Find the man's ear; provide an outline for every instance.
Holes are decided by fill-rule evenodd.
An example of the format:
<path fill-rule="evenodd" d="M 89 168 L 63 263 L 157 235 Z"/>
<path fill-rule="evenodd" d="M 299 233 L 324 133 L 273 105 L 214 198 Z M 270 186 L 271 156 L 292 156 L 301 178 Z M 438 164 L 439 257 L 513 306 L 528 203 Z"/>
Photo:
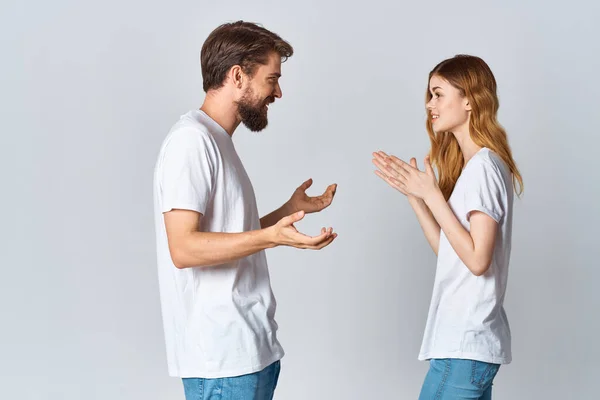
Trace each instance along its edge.
<path fill-rule="evenodd" d="M 229 72 L 229 76 L 236 88 L 241 89 L 243 86 L 245 75 L 242 70 L 242 69 L 239 65 L 234 65 L 230 70 Z"/>

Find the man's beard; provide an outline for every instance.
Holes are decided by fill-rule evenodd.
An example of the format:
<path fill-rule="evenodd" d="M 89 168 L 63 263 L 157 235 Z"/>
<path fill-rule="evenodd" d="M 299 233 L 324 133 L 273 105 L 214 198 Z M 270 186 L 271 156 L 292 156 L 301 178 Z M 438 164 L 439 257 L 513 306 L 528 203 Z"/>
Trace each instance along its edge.
<path fill-rule="evenodd" d="M 263 100 L 255 100 L 252 92 L 249 88 L 242 98 L 237 103 L 238 112 L 242 122 L 250 131 L 257 132 L 263 130 L 268 124 L 267 112 L 268 110 L 266 105 L 273 102 L 274 98 L 273 97 L 269 97 Z"/>

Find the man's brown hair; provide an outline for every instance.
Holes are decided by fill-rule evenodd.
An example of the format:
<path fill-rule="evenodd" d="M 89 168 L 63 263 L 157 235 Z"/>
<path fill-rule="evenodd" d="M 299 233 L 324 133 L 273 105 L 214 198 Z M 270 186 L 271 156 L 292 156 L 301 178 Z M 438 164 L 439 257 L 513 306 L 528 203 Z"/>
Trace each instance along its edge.
<path fill-rule="evenodd" d="M 203 78 L 203 88 L 205 92 L 220 88 L 223 84 L 227 73 L 234 65 L 239 65 L 246 75 L 253 76 L 257 66 L 266 64 L 270 53 L 275 52 L 279 54 L 283 62 L 293 55 L 293 47 L 276 34 L 256 24 L 243 21 L 223 24 L 212 31 L 203 45 L 201 52 L 201 66 Z"/>

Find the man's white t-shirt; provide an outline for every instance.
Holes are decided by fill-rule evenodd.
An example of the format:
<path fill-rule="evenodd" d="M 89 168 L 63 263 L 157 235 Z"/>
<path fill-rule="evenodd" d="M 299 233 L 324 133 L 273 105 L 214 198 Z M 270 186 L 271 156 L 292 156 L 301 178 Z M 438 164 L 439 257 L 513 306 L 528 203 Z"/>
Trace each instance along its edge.
<path fill-rule="evenodd" d="M 487 148 L 483 148 L 468 161 L 459 178 L 448 202 L 455 215 L 466 229 L 470 229 L 469 215 L 475 211 L 483 212 L 499 223 L 491 265 L 485 274 L 478 276 L 473 275 L 453 249 L 442 230 L 440 236 L 436 274 L 431 302 L 419 359 L 446 358 L 468 359 L 498 364 L 511 363 L 511 332 L 503 305 L 506 291 L 511 247 L 513 197 L 512 174 L 500 157 Z"/>
<path fill-rule="evenodd" d="M 217 378 L 238 376 L 259 371 L 283 357 L 284 352 L 276 337 L 277 325 L 274 319 L 276 304 L 271 287 L 265 252 L 261 251 L 233 262 L 211 267 L 176 268 L 170 256 L 163 214 L 174 209 L 192 210 L 202 214 L 199 231 L 234 233 L 260 229 L 260 221 L 253 187 L 235 149 L 231 136 L 202 110 L 193 110 L 182 116 L 172 128 L 162 144 L 154 172 L 154 207 L 160 295 L 169 375 L 179 377 Z"/>

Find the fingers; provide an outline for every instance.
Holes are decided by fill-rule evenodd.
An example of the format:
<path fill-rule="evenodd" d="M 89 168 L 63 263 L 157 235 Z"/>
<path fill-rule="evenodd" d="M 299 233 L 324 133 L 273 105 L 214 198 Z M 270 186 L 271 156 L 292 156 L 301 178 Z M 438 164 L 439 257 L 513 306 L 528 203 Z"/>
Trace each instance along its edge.
<path fill-rule="evenodd" d="M 327 246 L 333 242 L 337 237 L 338 236 L 337 233 L 334 233 L 327 239 L 321 243 L 315 246 L 307 247 L 307 249 L 318 250 L 319 250 Z"/>
<path fill-rule="evenodd" d="M 385 153 L 386 152 L 381 151 L 377 151 L 377 152 L 372 153 L 373 157 L 382 163 L 386 164 L 390 162 L 390 156 Z"/>
<path fill-rule="evenodd" d="M 317 241 L 316 240 L 311 243 L 306 242 L 300 243 L 293 245 L 294 247 L 302 249 L 319 250 L 327 246 L 333 242 L 337 238 L 338 234 L 334 233 L 329 230 L 326 230 L 330 232 L 324 239 Z M 322 237 L 320 235 L 318 238 Z"/>
<path fill-rule="evenodd" d="M 302 233 L 298 232 L 288 232 L 288 237 L 290 241 L 289 245 L 297 248 L 310 249 L 318 249 L 324 247 L 333 241 L 337 237 L 337 233 L 333 233 L 333 228 L 327 228 L 329 229 L 322 228 L 320 235 L 312 237 Z"/>
<path fill-rule="evenodd" d="M 336 192 L 337 184 L 330 184 L 326 189 L 324 193 L 319 196 L 311 197 L 306 197 L 307 204 L 304 206 L 305 211 L 310 213 L 315 212 L 321 211 L 331 205 Z"/>
<path fill-rule="evenodd" d="M 410 173 L 414 171 L 414 167 L 406 163 L 395 156 L 389 156 L 385 153 L 380 151 L 373 154 L 374 158 L 373 162 L 377 161 L 376 165 L 383 165 L 385 168 L 379 168 L 393 173 L 396 177 L 400 178 L 400 176 L 407 179 Z"/>
<path fill-rule="evenodd" d="M 402 168 L 402 170 L 408 173 L 410 173 L 414 171 L 414 167 L 412 165 L 408 164 L 402 160 L 397 157 L 392 155 L 390 158 L 391 158 L 392 162 L 393 165 L 397 165 L 398 167 Z"/>
<path fill-rule="evenodd" d="M 395 180 L 403 183 L 409 178 L 408 173 L 401 168 L 397 167 L 392 169 L 390 166 L 382 164 L 381 162 L 374 158 L 373 162 L 380 170 L 382 177 L 384 176 L 390 179 L 394 179 Z"/>
<path fill-rule="evenodd" d="M 392 155 L 391 161 L 389 165 L 396 173 L 399 178 L 401 177 L 405 179 L 408 179 L 410 175 L 411 169 L 407 168 L 408 164 L 404 163 L 403 161 L 398 159 L 393 156 Z"/>
<path fill-rule="evenodd" d="M 337 188 L 337 184 L 332 184 L 327 187 L 325 191 L 322 195 L 315 198 L 314 198 L 320 205 L 325 207 L 330 205 L 332 201 L 334 196 Z"/>
<path fill-rule="evenodd" d="M 383 174 L 379 171 L 375 171 L 376 174 L 393 188 L 399 191 L 404 195 L 408 195 L 408 193 L 406 189 L 405 184 L 399 180 L 392 177 L 387 176 Z"/>
<path fill-rule="evenodd" d="M 312 178 L 310 178 L 302 184 L 297 188 L 305 191 L 309 188 L 310 188 L 313 182 Z"/>
<path fill-rule="evenodd" d="M 379 158 L 374 158 L 372 161 L 374 165 L 387 175 L 390 176 L 398 175 L 398 172 L 390 167 L 390 165 L 385 161 Z"/>
<path fill-rule="evenodd" d="M 407 171 L 411 173 L 411 168 L 417 168 L 416 163 L 416 159 L 414 164 L 414 166 L 412 160 L 415 158 L 411 159 L 410 165 L 397 157 L 393 155 L 387 155 L 384 151 L 379 151 L 372 154 L 381 161 L 387 164 L 394 165 L 401 167 Z"/>
<path fill-rule="evenodd" d="M 435 175 L 434 174 L 434 172 L 430 162 L 430 157 L 431 156 L 427 155 L 424 160 L 425 168 L 426 173 L 431 176 Z"/>
<path fill-rule="evenodd" d="M 280 220 L 283 226 L 291 226 L 296 222 L 301 220 L 304 218 L 305 212 L 302 210 L 290 215 L 289 215 L 285 217 Z"/>
<path fill-rule="evenodd" d="M 375 174 L 381 178 L 387 183 L 395 189 L 406 195 L 408 194 L 405 188 L 405 187 L 404 183 L 397 179 L 393 177 L 390 177 L 384 174 L 380 171 L 375 171 Z"/>
<path fill-rule="evenodd" d="M 326 192 L 328 192 L 330 193 L 332 198 L 334 197 L 337 189 L 337 184 L 332 184 L 327 187 Z"/>
<path fill-rule="evenodd" d="M 418 167 L 416 159 L 414 157 L 410 159 L 410 164 L 413 168 L 418 169 Z"/>

